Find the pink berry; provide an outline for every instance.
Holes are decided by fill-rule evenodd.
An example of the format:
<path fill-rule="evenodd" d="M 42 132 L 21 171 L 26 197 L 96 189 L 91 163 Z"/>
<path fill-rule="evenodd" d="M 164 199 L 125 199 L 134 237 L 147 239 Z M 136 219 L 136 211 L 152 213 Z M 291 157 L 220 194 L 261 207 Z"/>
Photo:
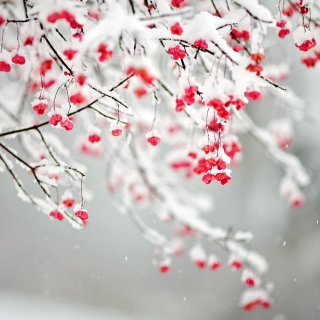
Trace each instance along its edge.
<path fill-rule="evenodd" d="M 183 30 L 179 23 L 175 23 L 175 24 L 171 26 L 170 30 L 172 34 L 179 35 L 181 35 L 183 32 Z"/>
<path fill-rule="evenodd" d="M 245 49 L 244 48 L 242 45 L 235 45 L 233 48 L 233 49 L 235 52 L 239 52 Z"/>
<path fill-rule="evenodd" d="M 176 107 L 175 109 L 178 113 L 179 112 L 183 111 L 186 107 L 186 106 L 183 100 L 182 99 L 178 99 L 177 97 L 176 102 Z"/>
<path fill-rule="evenodd" d="M 250 99 L 254 101 L 258 100 L 260 98 L 261 94 L 260 92 L 253 91 L 251 92 L 246 92 L 245 95 L 248 99 Z"/>
<path fill-rule="evenodd" d="M 73 129 L 74 126 L 72 121 L 69 119 L 71 118 L 67 119 L 63 121 L 60 122 L 60 126 L 63 128 L 65 128 L 65 130 L 69 131 Z"/>
<path fill-rule="evenodd" d="M 75 201 L 74 199 L 67 199 L 61 202 L 68 208 L 70 208 L 74 205 Z"/>
<path fill-rule="evenodd" d="M 54 114 L 56 115 L 52 115 L 50 118 L 49 123 L 53 125 L 53 126 L 57 126 L 59 122 L 63 121 L 62 120 L 62 116 L 59 114 Z"/>
<path fill-rule="evenodd" d="M 290 35 L 290 30 L 288 29 L 281 29 L 280 31 L 279 29 L 278 36 L 282 39 L 284 39 L 289 33 Z"/>
<path fill-rule="evenodd" d="M 180 8 L 181 4 L 182 2 L 183 4 L 184 0 L 171 0 L 171 5 L 177 8 Z"/>
<path fill-rule="evenodd" d="M 199 40 L 198 40 L 194 42 L 194 46 L 202 50 L 204 50 L 208 49 L 208 45 L 206 41 L 201 39 Z"/>
<path fill-rule="evenodd" d="M 72 60 L 77 53 L 79 51 L 70 49 L 68 50 L 64 50 L 63 53 L 66 57 L 68 60 Z"/>
<path fill-rule="evenodd" d="M 113 136 L 118 136 L 122 135 L 122 129 L 115 129 L 111 131 L 111 132 Z"/>
<path fill-rule="evenodd" d="M 61 219 L 62 221 L 64 217 L 63 214 L 58 211 L 53 211 L 49 213 L 49 217 L 50 216 L 56 219 L 61 221 Z"/>
<path fill-rule="evenodd" d="M 25 64 L 26 60 L 24 59 L 26 58 L 20 55 L 17 54 L 13 56 L 12 61 L 13 63 L 21 65 Z"/>
<path fill-rule="evenodd" d="M 277 22 L 276 25 L 278 28 L 284 28 L 287 23 L 287 21 L 285 20 L 281 20 Z"/>
<path fill-rule="evenodd" d="M 51 23 L 55 23 L 57 20 L 61 19 L 61 14 L 57 12 L 55 12 L 51 14 L 47 17 L 47 21 Z"/>
<path fill-rule="evenodd" d="M 221 263 L 220 262 L 216 262 L 212 264 L 210 269 L 213 271 L 215 271 L 221 267 Z"/>
<path fill-rule="evenodd" d="M 99 135 L 95 134 L 91 135 L 88 137 L 88 140 L 92 143 L 98 142 L 102 139 L 101 138 Z"/>
<path fill-rule="evenodd" d="M 11 68 L 11 66 L 7 63 L 3 61 L 0 61 L 0 73 L 1 71 L 6 72 L 10 72 Z"/>
<path fill-rule="evenodd" d="M 77 93 L 70 96 L 70 102 L 76 105 L 82 104 L 87 101 L 87 98 L 80 92 Z"/>
<path fill-rule="evenodd" d="M 233 268 L 237 269 L 241 269 L 242 267 L 242 262 L 240 261 L 233 261 L 231 265 Z"/>
<path fill-rule="evenodd" d="M 159 144 L 160 140 L 160 138 L 158 137 L 151 137 L 146 140 L 153 146 L 157 146 Z"/>
<path fill-rule="evenodd" d="M 245 282 L 248 286 L 252 287 L 256 286 L 255 285 L 254 279 L 250 278 L 248 278 L 248 280 L 247 278 Z"/>
<path fill-rule="evenodd" d="M 39 115 L 43 115 L 48 107 L 49 106 L 45 103 L 40 103 L 38 104 L 33 106 L 33 110 L 37 112 Z"/>
<path fill-rule="evenodd" d="M 76 212 L 75 211 L 75 216 L 79 218 L 84 221 L 85 220 L 89 218 L 88 213 L 86 211 L 80 210 Z"/>

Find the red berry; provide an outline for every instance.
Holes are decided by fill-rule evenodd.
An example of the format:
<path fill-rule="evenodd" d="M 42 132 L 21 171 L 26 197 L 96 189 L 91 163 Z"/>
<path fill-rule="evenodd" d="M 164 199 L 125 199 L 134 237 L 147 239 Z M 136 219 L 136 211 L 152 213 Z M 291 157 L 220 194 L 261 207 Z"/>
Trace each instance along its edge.
<path fill-rule="evenodd" d="M 175 24 L 171 26 L 170 30 L 172 34 L 179 35 L 181 35 L 183 32 L 183 30 L 179 23 L 175 23 Z"/>
<path fill-rule="evenodd" d="M 68 208 L 70 208 L 74 205 L 75 201 L 74 199 L 67 199 L 61 202 Z"/>
<path fill-rule="evenodd" d="M 256 286 L 255 285 L 254 279 L 250 278 L 245 281 L 245 282 L 248 286 L 252 287 Z"/>
<path fill-rule="evenodd" d="M 282 39 L 284 39 L 289 33 L 290 35 L 290 30 L 288 29 L 281 29 L 280 31 L 279 29 L 278 36 Z"/>
<path fill-rule="evenodd" d="M 176 107 L 175 109 L 178 113 L 179 112 L 183 111 L 186 107 L 186 106 L 183 100 L 182 99 L 178 99 L 177 97 L 176 102 Z"/>
<path fill-rule="evenodd" d="M 257 306 L 257 302 L 255 301 L 253 302 L 251 302 L 247 304 L 242 308 L 247 311 L 251 311 L 255 310 Z"/>
<path fill-rule="evenodd" d="M 89 218 L 88 213 L 86 211 L 80 210 L 76 212 L 75 211 L 75 216 L 79 218 L 84 221 L 85 220 Z"/>
<path fill-rule="evenodd" d="M 34 37 L 30 36 L 26 38 L 23 44 L 25 46 L 30 46 L 28 45 L 32 46 L 33 44 Z"/>
<path fill-rule="evenodd" d="M 47 17 L 47 21 L 51 23 L 54 23 L 58 20 L 62 18 L 60 13 L 56 12 L 55 12 L 51 14 Z"/>
<path fill-rule="evenodd" d="M 50 216 L 56 219 L 61 221 L 61 219 L 62 221 L 64 217 L 63 214 L 58 211 L 53 211 L 49 213 L 49 217 Z"/>
<path fill-rule="evenodd" d="M 180 49 L 180 46 L 179 45 L 173 48 L 169 48 L 168 51 L 169 54 L 172 55 L 174 60 L 184 59 L 186 55 L 185 51 Z"/>
<path fill-rule="evenodd" d="M 173 6 L 177 8 L 180 8 L 182 2 L 183 4 L 184 0 L 171 0 L 172 7 Z"/>
<path fill-rule="evenodd" d="M 111 132 L 113 136 L 118 136 L 122 135 L 122 130 L 118 128 L 119 129 L 113 129 Z"/>
<path fill-rule="evenodd" d="M 159 267 L 159 271 L 162 273 L 166 273 L 170 270 L 170 266 L 168 265 L 163 265 Z"/>
<path fill-rule="evenodd" d="M 73 129 L 74 126 L 72 121 L 69 119 L 71 118 L 67 119 L 63 121 L 60 122 L 60 126 L 63 128 L 65 128 L 65 130 L 69 131 Z"/>
<path fill-rule="evenodd" d="M 63 53 L 67 58 L 68 60 L 72 60 L 78 51 L 76 50 L 68 49 L 70 50 L 64 50 Z"/>
<path fill-rule="evenodd" d="M 91 135 L 88 137 L 88 140 L 92 143 L 98 142 L 102 139 L 101 138 L 99 135 L 95 134 Z"/>
<path fill-rule="evenodd" d="M 55 114 L 51 116 L 49 122 L 51 125 L 55 126 L 59 125 L 57 124 L 62 121 L 62 116 L 59 114 Z"/>
<path fill-rule="evenodd" d="M 201 39 L 199 40 L 198 40 L 194 42 L 194 46 L 202 50 L 204 50 L 208 49 L 208 45 L 206 41 Z"/>
<path fill-rule="evenodd" d="M 86 76 L 82 75 L 79 75 L 77 78 L 77 80 L 81 87 L 82 86 L 85 84 L 86 80 Z"/>
<path fill-rule="evenodd" d="M 146 89 L 142 88 L 137 88 L 139 89 L 135 89 L 134 92 L 139 99 L 141 99 L 143 97 L 148 93 Z"/>
<path fill-rule="evenodd" d="M 49 59 L 44 61 L 43 61 L 40 66 L 40 71 L 41 75 L 45 75 L 47 71 L 51 70 L 53 62 L 53 60 Z"/>
<path fill-rule="evenodd" d="M 221 267 L 221 263 L 220 262 L 216 262 L 211 265 L 211 270 L 214 271 L 220 268 Z"/>
<path fill-rule="evenodd" d="M 159 144 L 160 140 L 160 138 L 158 137 L 150 137 L 146 140 L 153 146 L 157 146 Z"/>
<path fill-rule="evenodd" d="M 45 103 L 41 103 L 37 104 L 33 106 L 33 110 L 37 112 L 39 115 L 43 115 L 48 107 L 49 106 Z"/>
<path fill-rule="evenodd" d="M 241 269 L 242 267 L 242 262 L 240 261 L 233 261 L 231 265 L 233 268 L 237 269 Z"/>
<path fill-rule="evenodd" d="M 12 62 L 16 64 L 22 65 L 25 64 L 26 61 L 24 56 L 23 56 L 16 54 L 12 57 Z"/>
<path fill-rule="evenodd" d="M 278 28 L 285 28 L 285 26 L 287 23 L 287 21 L 285 20 L 281 20 L 277 22 L 276 25 Z"/>
<path fill-rule="evenodd" d="M 77 93 L 70 96 L 70 102 L 76 105 L 82 104 L 87 101 L 87 98 L 80 92 Z"/>
<path fill-rule="evenodd" d="M 233 49 L 235 52 L 239 52 L 245 49 L 244 48 L 242 45 L 235 45 L 233 48 Z"/>
<path fill-rule="evenodd" d="M 254 53 L 256 54 L 251 54 L 251 56 L 250 56 L 252 60 L 253 60 L 257 63 L 260 63 L 263 59 L 264 61 L 265 57 L 264 54 L 260 53 Z"/>
<path fill-rule="evenodd" d="M 6 22 L 6 18 L 5 18 L 1 16 L 0 17 L 0 26 Z"/>
<path fill-rule="evenodd" d="M 248 99 L 250 99 L 254 101 L 258 100 L 260 98 L 261 94 L 260 92 L 253 91 L 251 92 L 246 92 L 245 95 Z"/>
<path fill-rule="evenodd" d="M 206 262 L 202 260 L 196 260 L 195 263 L 198 268 L 202 269 L 206 266 Z"/>
<path fill-rule="evenodd" d="M 0 61 L 0 73 L 1 71 L 6 72 L 10 72 L 11 68 L 11 66 L 7 63 L 3 61 Z"/>

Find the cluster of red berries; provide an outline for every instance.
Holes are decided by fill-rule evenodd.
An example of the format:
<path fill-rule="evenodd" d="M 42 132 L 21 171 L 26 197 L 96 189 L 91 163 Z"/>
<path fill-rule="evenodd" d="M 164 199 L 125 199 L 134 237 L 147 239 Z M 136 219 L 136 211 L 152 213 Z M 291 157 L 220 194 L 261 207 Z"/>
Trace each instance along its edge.
<path fill-rule="evenodd" d="M 108 50 L 108 46 L 105 44 L 100 44 L 97 50 L 97 51 L 99 55 L 99 60 L 100 62 L 104 62 L 108 60 L 113 56 L 113 52 L 112 50 Z"/>
<path fill-rule="evenodd" d="M 24 65 L 26 61 L 25 57 L 17 53 L 12 57 L 11 62 L 18 65 Z M 11 67 L 9 63 L 5 61 L 0 61 L 0 72 L 5 72 L 7 73 L 11 71 Z"/>
<path fill-rule="evenodd" d="M 84 26 L 77 22 L 73 14 L 66 10 L 62 10 L 61 12 L 54 12 L 51 14 L 47 16 L 47 21 L 50 23 L 55 23 L 59 20 L 63 19 L 67 21 L 72 29 L 76 29 L 78 28 L 80 29 Z"/>
<path fill-rule="evenodd" d="M 284 39 L 289 33 L 290 35 L 290 29 L 286 28 L 287 22 L 286 20 L 281 20 L 276 23 L 276 26 L 281 29 L 279 31 L 278 33 L 278 36 L 282 39 Z"/>
<path fill-rule="evenodd" d="M 181 49 L 179 45 L 177 45 L 177 46 L 173 48 L 169 48 L 168 51 L 169 54 L 172 55 L 173 59 L 175 60 L 184 59 L 186 55 L 186 52 L 185 51 Z"/>

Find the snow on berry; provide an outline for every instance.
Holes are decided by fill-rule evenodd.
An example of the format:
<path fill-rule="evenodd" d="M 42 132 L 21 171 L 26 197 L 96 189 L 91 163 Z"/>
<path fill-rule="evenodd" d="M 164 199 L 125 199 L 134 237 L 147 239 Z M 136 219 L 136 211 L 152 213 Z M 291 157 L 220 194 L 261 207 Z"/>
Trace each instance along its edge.
<path fill-rule="evenodd" d="M 240 302 L 240 306 L 246 311 L 251 311 L 255 310 L 258 306 L 260 306 L 266 309 L 270 309 L 272 305 L 272 301 L 266 291 L 262 289 L 249 289 L 245 291 L 244 291 L 241 297 Z"/>
<path fill-rule="evenodd" d="M 81 210 L 77 210 L 75 213 L 75 216 L 79 218 L 83 221 L 87 220 L 89 217 L 89 216 L 86 210 L 84 209 L 79 209 Z"/>
<path fill-rule="evenodd" d="M 153 146 L 157 146 L 159 143 L 161 139 L 161 137 L 158 130 L 156 129 L 152 129 L 152 130 L 146 133 L 145 137 L 146 137 L 148 142 Z"/>
<path fill-rule="evenodd" d="M 67 118 L 66 114 L 64 113 L 62 109 L 58 108 L 52 108 L 47 114 L 49 118 L 49 123 L 54 126 L 56 127 L 64 118 Z"/>
<path fill-rule="evenodd" d="M 231 254 L 228 260 L 228 264 L 230 265 L 233 270 L 240 269 L 242 268 L 243 264 L 242 260 L 239 256 L 235 254 Z"/>
<path fill-rule="evenodd" d="M 171 266 L 171 259 L 168 257 L 167 257 L 160 262 L 159 263 L 159 269 L 160 273 L 166 273 L 170 270 Z"/>
<path fill-rule="evenodd" d="M 283 149 L 287 149 L 292 143 L 293 139 L 293 133 L 292 122 L 287 118 L 278 118 L 280 119 L 275 119 L 273 120 L 269 123 L 268 128 L 270 132 L 276 141 L 277 144 L 279 148 Z"/>
<path fill-rule="evenodd" d="M 315 40 L 313 32 L 308 29 L 304 28 L 303 26 L 299 26 L 293 33 L 293 34 L 295 45 L 300 51 L 304 51 L 305 52 L 315 47 L 317 44 L 316 40 Z"/>
<path fill-rule="evenodd" d="M 203 269 L 206 265 L 206 254 L 204 250 L 200 244 L 196 244 L 195 246 L 190 249 L 189 254 L 190 258 L 198 268 Z"/>
<path fill-rule="evenodd" d="M 211 270 L 214 271 L 218 270 L 221 266 L 221 262 L 217 256 L 213 254 L 210 254 L 208 258 L 208 265 Z"/>
<path fill-rule="evenodd" d="M 260 278 L 255 275 L 252 271 L 248 269 L 244 269 L 241 276 L 241 281 L 245 284 L 250 287 L 258 287 L 260 284 Z"/>
<path fill-rule="evenodd" d="M 121 136 L 123 133 L 123 124 L 119 122 L 112 122 L 110 125 L 109 130 L 113 136 Z"/>
<path fill-rule="evenodd" d="M 281 196 L 289 203 L 292 208 L 297 208 L 301 207 L 304 203 L 305 202 L 305 198 L 296 181 L 290 175 L 286 175 L 282 180 L 279 188 Z"/>

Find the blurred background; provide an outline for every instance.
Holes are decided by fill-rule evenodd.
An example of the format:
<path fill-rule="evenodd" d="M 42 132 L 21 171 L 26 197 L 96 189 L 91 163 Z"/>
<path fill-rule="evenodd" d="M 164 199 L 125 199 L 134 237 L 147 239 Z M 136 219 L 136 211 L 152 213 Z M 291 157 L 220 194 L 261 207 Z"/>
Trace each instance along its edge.
<path fill-rule="evenodd" d="M 215 272 L 197 269 L 186 256 L 174 259 L 172 269 L 168 274 L 160 274 L 152 264 L 154 247 L 147 242 L 129 218 L 118 213 L 107 193 L 104 180 L 100 178 L 105 169 L 105 161 L 81 157 L 90 169 L 85 185 L 94 192 L 95 198 L 86 206 L 91 215 L 88 225 L 83 231 L 73 230 L 67 222 L 53 221 L 16 197 L 16 190 L 8 173 L 0 174 L 0 187 L 1 218 L 0 223 L 0 320 L 105 319 L 119 320 L 132 319 L 172 320 L 193 319 L 207 320 L 217 319 L 240 320 L 244 319 L 281 320 L 320 319 L 320 158 L 319 91 L 320 75 L 319 70 L 307 69 L 299 63 L 300 56 L 290 42 L 294 64 L 290 80 L 284 84 L 291 86 L 296 93 L 306 100 L 312 121 L 302 122 L 295 126 L 295 140 L 289 151 L 298 156 L 311 173 L 312 183 L 306 190 L 306 204 L 299 209 L 293 210 L 280 198 L 278 188 L 283 171 L 268 158 L 260 145 L 247 135 L 240 136 L 244 151 L 242 164 L 232 172 L 232 182 L 224 186 L 214 184 L 207 186 L 194 179 L 194 187 L 200 192 L 205 192 L 214 198 L 215 208 L 204 217 L 213 225 L 227 228 L 231 226 L 236 230 L 251 231 L 255 236 L 252 248 L 266 257 L 271 266 L 266 279 L 274 283 L 274 306 L 269 310 L 258 309 L 252 313 L 244 312 L 238 305 L 241 292 L 245 289 L 238 272 L 233 272 L 226 266 Z M 265 125 L 267 121 L 276 111 L 272 101 L 267 100 L 246 106 L 248 112 L 258 124 Z"/>

